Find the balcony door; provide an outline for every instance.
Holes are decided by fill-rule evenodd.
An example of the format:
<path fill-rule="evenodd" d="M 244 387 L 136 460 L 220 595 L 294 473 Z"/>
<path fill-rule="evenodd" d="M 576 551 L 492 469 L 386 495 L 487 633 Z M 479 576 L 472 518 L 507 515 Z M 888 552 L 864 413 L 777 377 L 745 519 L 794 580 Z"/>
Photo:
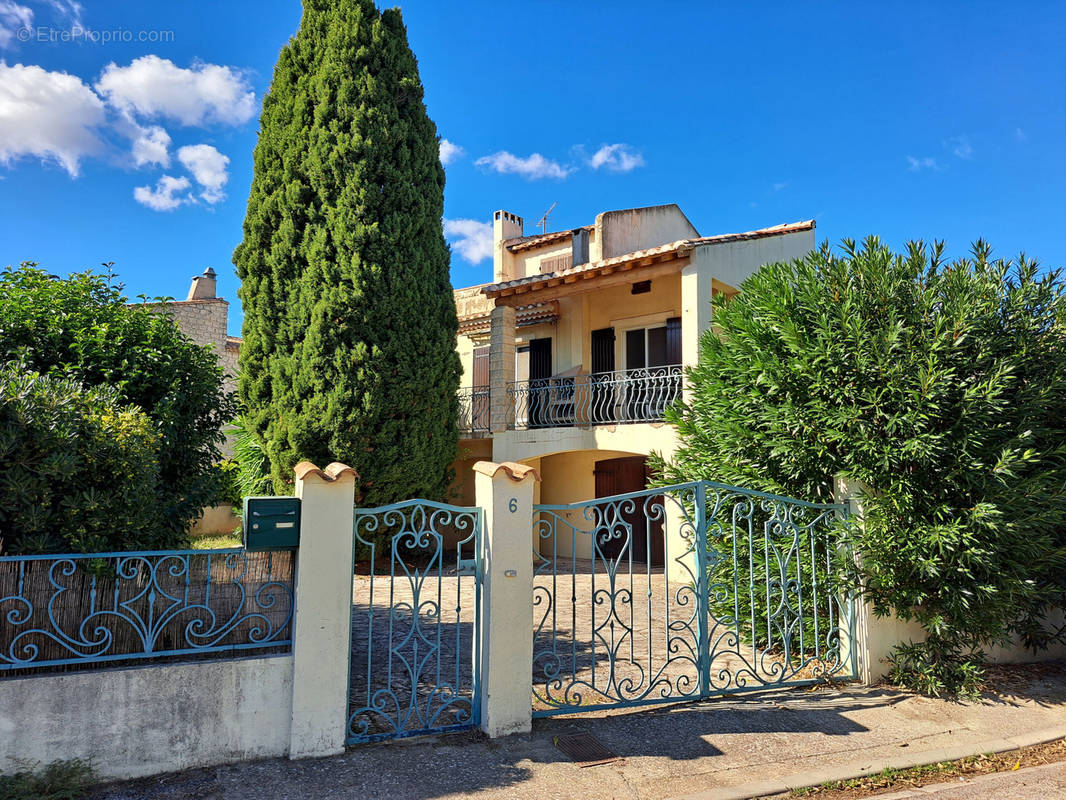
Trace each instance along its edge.
<path fill-rule="evenodd" d="M 615 349 L 615 333 L 613 328 L 610 327 L 591 331 L 591 395 L 588 416 L 591 424 L 614 422 L 614 413 L 615 395 L 614 391 Z"/>
<path fill-rule="evenodd" d="M 681 364 L 681 317 L 666 319 L 665 324 L 627 330 L 625 337 L 625 362 L 627 370 L 648 369 Z"/>
<path fill-rule="evenodd" d="M 545 427 L 548 423 L 550 380 L 552 373 L 552 359 L 551 336 L 529 340 L 528 344 L 519 346 L 516 353 L 516 381 L 519 385 L 519 390 L 525 389 L 525 408 L 521 408 L 520 398 L 524 395 L 516 393 L 516 421 L 523 422 L 530 427 Z"/>
<path fill-rule="evenodd" d="M 675 371 L 667 368 L 681 364 L 681 317 L 672 317 L 663 324 L 627 330 L 625 336 L 625 353 L 626 379 L 622 396 L 622 418 L 630 422 L 652 422 L 661 420 L 666 409 L 674 400 L 680 387 L 680 378 Z"/>

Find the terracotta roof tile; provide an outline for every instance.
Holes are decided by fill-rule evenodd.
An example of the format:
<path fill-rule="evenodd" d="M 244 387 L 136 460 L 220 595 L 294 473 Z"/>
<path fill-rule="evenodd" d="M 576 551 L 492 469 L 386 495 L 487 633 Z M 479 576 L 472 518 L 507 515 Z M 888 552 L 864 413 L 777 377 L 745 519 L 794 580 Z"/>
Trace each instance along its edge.
<path fill-rule="evenodd" d="M 778 225 L 746 232 L 685 239 L 553 272 L 483 286 L 480 291 L 489 298 L 512 293 L 516 287 L 527 287 L 531 290 L 561 278 L 574 275 L 587 275 L 628 262 L 667 255 L 682 256 L 697 246 L 751 240 L 789 234 L 813 229 L 817 226 L 813 219 L 800 222 Z"/>
<path fill-rule="evenodd" d="M 504 246 L 512 252 L 519 252 L 572 238 L 573 230 L 565 230 L 536 235 L 512 238 L 504 241 Z M 593 230 L 593 226 L 585 226 L 577 230 Z"/>

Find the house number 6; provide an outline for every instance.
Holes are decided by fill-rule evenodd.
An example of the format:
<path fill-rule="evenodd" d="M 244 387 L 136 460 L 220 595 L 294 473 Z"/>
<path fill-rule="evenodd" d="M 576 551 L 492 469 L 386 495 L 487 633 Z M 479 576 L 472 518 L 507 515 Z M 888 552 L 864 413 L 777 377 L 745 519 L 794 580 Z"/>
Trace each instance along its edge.
<path fill-rule="evenodd" d="M 511 498 L 508 505 L 510 513 L 516 513 L 518 506 L 516 498 Z"/>

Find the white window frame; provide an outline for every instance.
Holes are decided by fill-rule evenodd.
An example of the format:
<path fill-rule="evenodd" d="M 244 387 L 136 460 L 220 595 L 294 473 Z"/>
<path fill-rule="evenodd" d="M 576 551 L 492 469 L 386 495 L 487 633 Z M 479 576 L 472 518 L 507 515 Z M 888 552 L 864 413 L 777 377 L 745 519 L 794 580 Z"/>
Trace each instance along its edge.
<path fill-rule="evenodd" d="M 673 310 L 655 314 L 612 320 L 611 324 L 615 331 L 615 363 L 616 371 L 622 372 L 626 371 L 627 355 L 626 345 L 627 333 L 632 330 L 665 327 L 668 319 L 678 316 Z M 645 365 L 647 362 L 647 338 L 646 333 L 644 338 L 645 356 Z"/>

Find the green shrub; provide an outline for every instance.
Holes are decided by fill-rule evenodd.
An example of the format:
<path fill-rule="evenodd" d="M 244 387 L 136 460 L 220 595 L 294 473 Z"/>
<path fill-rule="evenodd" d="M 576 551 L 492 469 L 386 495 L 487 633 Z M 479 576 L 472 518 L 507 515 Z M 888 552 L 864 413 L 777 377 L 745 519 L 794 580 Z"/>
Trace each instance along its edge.
<path fill-rule="evenodd" d="M 225 459 L 217 465 L 220 476 L 220 483 L 219 490 L 214 502 L 215 505 L 230 504 L 237 508 L 242 505 L 243 499 L 241 494 L 239 477 L 240 465 L 234 459 Z"/>
<path fill-rule="evenodd" d="M 839 640 L 840 608 L 832 585 L 844 569 L 846 550 L 837 547 L 842 524 L 833 511 L 810 509 L 781 501 L 760 500 L 725 492 L 717 515 L 708 518 L 708 579 L 711 612 L 721 624 L 735 628 L 742 642 L 782 654 L 786 645 L 791 659 L 802 661 L 817 654 L 825 660 L 833 662 L 832 653 Z M 709 498 L 709 513 L 715 507 Z"/>
<path fill-rule="evenodd" d="M 149 418 L 136 407 L 120 404 L 116 390 L 105 388 L 86 389 L 72 379 L 29 372 L 23 362 L 0 364 L 0 553 L 96 552 L 122 550 L 163 548 L 179 544 L 171 529 L 163 523 L 157 500 L 161 473 L 156 455 L 160 438 Z"/>
<path fill-rule="evenodd" d="M 745 282 L 735 299 L 715 298 L 715 330 L 702 338 L 699 365 L 690 371 L 691 402 L 669 413 L 683 441 L 671 465 L 660 465 L 669 480 L 705 478 L 816 501 L 830 501 L 836 473 L 868 485 L 865 526 L 854 542 L 861 556 L 860 588 L 879 614 L 896 612 L 925 626 L 927 641 L 899 653 L 897 677 L 929 688 L 935 685 L 971 689 L 979 678 L 982 647 L 1020 633 L 1032 648 L 1047 643 L 1044 616 L 1049 606 L 1062 600 L 1066 565 L 1066 297 L 1058 270 L 1041 273 L 1036 263 L 1022 256 L 1017 264 L 992 258 L 987 244 L 975 243 L 971 257 L 947 264 L 942 245 L 911 244 L 899 255 L 873 237 L 860 248 L 846 240 L 839 255 L 824 246 L 803 260 L 767 266 Z"/>
<path fill-rule="evenodd" d="M 189 524 L 217 496 L 220 473 L 216 468 L 224 423 L 236 412 L 232 397 L 224 391 L 222 370 L 213 349 L 191 343 L 157 304 L 130 304 L 111 276 L 86 272 L 59 279 L 26 262 L 18 268 L 0 271 L 0 362 L 22 360 L 31 371 L 72 378 L 85 387 L 114 387 L 120 405 L 136 405 L 147 415 L 158 438 L 157 452 L 159 477 L 151 504 L 160 510 L 157 525 L 167 528 L 166 541 L 180 541 Z M 129 548 L 145 549 L 146 541 L 128 541 Z"/>

